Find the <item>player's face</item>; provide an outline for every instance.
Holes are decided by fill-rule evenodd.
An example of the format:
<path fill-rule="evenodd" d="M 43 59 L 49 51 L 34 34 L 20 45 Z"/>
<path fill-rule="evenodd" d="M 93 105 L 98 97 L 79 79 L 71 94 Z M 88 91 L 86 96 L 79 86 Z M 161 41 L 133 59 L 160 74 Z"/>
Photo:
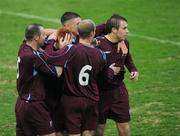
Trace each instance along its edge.
<path fill-rule="evenodd" d="M 129 30 L 128 32 L 128 23 L 127 22 L 122 20 L 123 21 L 118 22 L 120 23 L 120 26 L 118 30 L 117 28 L 117 33 L 116 33 L 119 40 L 123 40 L 127 38 Z"/>
<path fill-rule="evenodd" d="M 81 21 L 81 18 L 79 17 L 72 19 L 67 22 L 67 24 L 65 24 L 65 28 L 66 27 L 72 31 L 74 33 L 78 35 L 77 26 Z"/>
<path fill-rule="evenodd" d="M 39 48 L 40 47 L 44 44 L 44 41 L 46 37 L 45 32 L 43 27 L 40 28 L 41 33 L 39 37 L 38 44 Z"/>

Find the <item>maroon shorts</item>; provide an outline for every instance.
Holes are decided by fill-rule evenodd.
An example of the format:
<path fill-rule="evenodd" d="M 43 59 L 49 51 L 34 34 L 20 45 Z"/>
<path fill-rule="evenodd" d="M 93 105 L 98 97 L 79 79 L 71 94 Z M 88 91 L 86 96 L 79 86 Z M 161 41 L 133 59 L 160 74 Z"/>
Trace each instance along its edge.
<path fill-rule="evenodd" d="M 57 102 L 56 106 L 53 111 L 52 114 L 51 114 L 55 129 L 56 132 L 63 131 L 65 131 L 65 124 L 64 111 L 61 100 L 60 98 Z"/>
<path fill-rule="evenodd" d="M 128 92 L 126 88 L 124 83 L 122 83 L 119 88 L 113 89 L 115 90 L 104 91 L 102 90 L 100 98 L 99 109 L 99 124 L 104 124 L 106 123 L 106 119 L 108 118 L 120 123 L 128 122 L 130 121 L 129 104 L 128 96 Z"/>
<path fill-rule="evenodd" d="M 80 97 L 63 95 L 62 97 L 62 101 L 65 115 L 65 125 L 66 129 L 69 134 L 77 134 L 81 133 L 85 130 L 94 130 L 97 128 L 98 120 L 98 102 L 97 102 L 85 97 Z"/>
<path fill-rule="evenodd" d="M 16 135 L 19 136 L 32 136 L 49 134 L 55 132 L 54 129 L 52 121 L 46 105 L 45 105 L 44 101 L 42 101 L 26 102 L 26 101 L 19 98 L 18 97 L 16 104 L 15 110 L 16 116 Z"/>

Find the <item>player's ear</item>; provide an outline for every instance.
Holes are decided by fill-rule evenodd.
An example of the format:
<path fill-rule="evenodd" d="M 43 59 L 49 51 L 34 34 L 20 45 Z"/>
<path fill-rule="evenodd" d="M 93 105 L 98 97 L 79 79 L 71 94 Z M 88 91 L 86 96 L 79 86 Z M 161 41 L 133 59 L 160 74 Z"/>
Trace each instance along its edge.
<path fill-rule="evenodd" d="M 90 35 L 93 39 L 95 35 L 95 31 L 92 31 Z"/>
<path fill-rule="evenodd" d="M 112 28 L 112 32 L 115 33 L 117 32 L 117 28 L 113 27 Z"/>
<path fill-rule="evenodd" d="M 72 22 L 68 21 L 64 23 L 64 27 L 68 29 L 71 29 L 71 23 Z"/>
<path fill-rule="evenodd" d="M 33 39 L 36 41 L 38 41 L 40 39 L 40 35 L 35 35 Z"/>

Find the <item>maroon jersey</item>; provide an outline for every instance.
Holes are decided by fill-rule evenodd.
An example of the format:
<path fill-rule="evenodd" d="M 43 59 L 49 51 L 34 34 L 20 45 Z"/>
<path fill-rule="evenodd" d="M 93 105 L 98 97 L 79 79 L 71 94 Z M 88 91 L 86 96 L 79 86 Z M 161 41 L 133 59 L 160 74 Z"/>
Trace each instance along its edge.
<path fill-rule="evenodd" d="M 116 66 L 121 67 L 121 68 L 120 72 L 116 75 L 115 74 L 111 80 L 106 80 L 104 77 L 106 76 L 101 76 L 101 79 L 103 80 L 99 80 L 99 84 L 101 89 L 104 90 L 110 90 L 119 87 L 123 79 L 124 79 L 125 67 L 126 66 L 130 72 L 133 71 L 137 71 L 137 70 L 134 64 L 131 56 L 129 52 L 129 44 L 127 40 L 125 40 L 125 43 L 128 49 L 128 53 L 127 56 L 122 56 L 122 52 L 118 53 L 117 52 L 117 47 L 118 43 L 114 43 L 110 42 L 107 38 L 103 36 L 104 37 L 97 37 L 97 41 L 98 39 L 100 42 L 98 46 L 102 51 L 106 52 L 107 56 L 107 64 L 108 66 L 115 62 Z"/>
<path fill-rule="evenodd" d="M 59 53 L 59 55 L 55 56 L 50 59 L 50 57 L 48 57 L 47 62 L 56 65 L 63 65 L 64 67 L 64 74 L 66 85 L 65 94 L 80 97 L 86 97 L 96 101 L 100 100 L 99 99 L 99 91 L 97 85 L 97 78 L 98 74 L 102 71 L 105 66 L 105 54 L 98 49 L 91 47 L 83 45 L 79 43 L 75 45 L 69 45 L 60 50 L 54 53 Z"/>
<path fill-rule="evenodd" d="M 62 74 L 60 78 L 50 77 L 46 75 L 44 75 L 45 84 L 46 96 L 45 100 L 46 104 L 48 107 L 51 115 L 54 120 L 54 115 L 57 114 L 57 111 L 54 110 L 57 110 L 57 104 L 59 107 L 59 105 L 58 101 L 60 100 L 62 92 L 63 92 L 63 84 L 64 76 L 63 78 Z M 44 53 L 46 53 L 51 56 L 51 55 L 54 56 L 58 55 L 58 51 L 54 46 L 54 44 L 57 42 L 54 40 L 47 40 L 46 43 L 46 48 L 44 48 Z M 61 119 L 58 114 L 58 118 L 60 118 L 60 121 Z M 59 125 L 58 126 L 59 128 Z"/>
<path fill-rule="evenodd" d="M 40 75 L 43 73 L 47 74 L 51 76 L 57 76 L 57 74 L 54 66 L 51 66 L 46 63 L 39 52 L 34 50 L 24 42 L 21 46 L 18 53 L 18 57 L 17 68 L 18 66 L 17 75 L 17 88 L 20 98 L 29 101 L 44 100 L 45 96 L 44 85 L 43 81 L 43 77 Z"/>

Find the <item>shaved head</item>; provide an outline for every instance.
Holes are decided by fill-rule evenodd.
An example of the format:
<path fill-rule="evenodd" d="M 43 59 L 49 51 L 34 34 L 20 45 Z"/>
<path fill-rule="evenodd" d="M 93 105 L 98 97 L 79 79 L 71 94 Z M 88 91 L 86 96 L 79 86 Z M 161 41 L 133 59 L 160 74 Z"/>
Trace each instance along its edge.
<path fill-rule="evenodd" d="M 72 12 L 65 12 L 61 17 L 61 19 L 60 20 L 63 25 L 65 25 L 65 23 L 71 20 L 76 18 L 80 18 L 80 15 L 78 13 Z"/>
<path fill-rule="evenodd" d="M 89 37 L 92 32 L 94 32 L 96 27 L 94 22 L 93 21 L 89 19 L 84 19 L 86 20 L 82 20 L 78 25 L 78 32 L 80 37 L 84 39 L 85 38 Z"/>
<path fill-rule="evenodd" d="M 31 41 L 34 37 L 34 36 L 38 35 L 39 37 L 41 34 L 41 29 L 43 28 L 42 25 L 38 24 L 31 24 L 27 26 L 25 32 L 25 36 L 26 40 Z"/>

